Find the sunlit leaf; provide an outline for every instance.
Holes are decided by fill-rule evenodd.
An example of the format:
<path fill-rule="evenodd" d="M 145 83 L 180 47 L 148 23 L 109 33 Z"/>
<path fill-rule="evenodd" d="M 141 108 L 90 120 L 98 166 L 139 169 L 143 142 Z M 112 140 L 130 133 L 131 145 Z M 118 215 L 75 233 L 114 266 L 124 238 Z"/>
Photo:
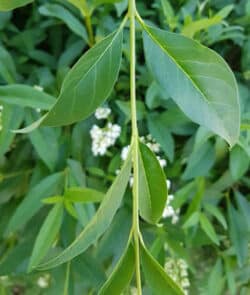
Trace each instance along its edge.
<path fill-rule="evenodd" d="M 238 139 L 240 124 L 240 115 L 238 91 L 236 81 L 232 72 L 223 59 L 215 52 L 203 46 L 197 42 L 180 35 L 155 28 L 143 24 L 144 31 L 143 35 L 144 43 L 144 47 L 147 63 L 154 77 L 159 84 L 173 99 L 187 116 L 195 122 L 206 127 L 222 137 L 231 145 L 234 145 Z"/>

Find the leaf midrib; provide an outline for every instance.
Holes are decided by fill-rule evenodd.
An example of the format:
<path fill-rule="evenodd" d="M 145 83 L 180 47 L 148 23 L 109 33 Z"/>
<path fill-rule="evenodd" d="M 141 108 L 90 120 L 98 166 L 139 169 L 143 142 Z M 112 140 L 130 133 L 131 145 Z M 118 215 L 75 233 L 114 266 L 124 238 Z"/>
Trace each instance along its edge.
<path fill-rule="evenodd" d="M 197 90 L 201 95 L 207 103 L 209 105 L 214 104 L 212 103 L 211 103 L 205 95 L 200 88 L 186 71 L 176 60 L 170 53 L 167 49 L 168 48 L 164 48 L 158 40 L 158 39 L 153 36 L 150 32 L 148 28 L 150 27 L 145 25 L 144 28 L 145 30 L 153 41 L 167 54 L 176 65 L 190 80 L 192 84 Z M 223 129 L 228 138 L 232 138 L 231 137 L 225 128 L 223 122 L 218 115 L 216 111 L 217 119 L 222 123 L 221 126 L 223 126 Z"/>

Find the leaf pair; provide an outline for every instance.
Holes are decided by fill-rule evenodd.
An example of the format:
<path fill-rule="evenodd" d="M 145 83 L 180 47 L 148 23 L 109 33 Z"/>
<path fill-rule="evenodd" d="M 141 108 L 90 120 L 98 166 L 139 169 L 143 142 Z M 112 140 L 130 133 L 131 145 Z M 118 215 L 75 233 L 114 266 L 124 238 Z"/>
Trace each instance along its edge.
<path fill-rule="evenodd" d="M 168 275 L 162 267 L 153 257 L 145 247 L 142 244 L 140 248 L 141 256 L 141 262 L 146 284 L 151 289 L 153 294 L 162 295 L 168 294 L 171 295 L 183 295 L 184 293 L 172 279 Z M 135 259 L 134 248 L 130 240 L 123 254 L 120 259 L 109 278 L 103 286 L 97 295 L 122 294 L 122 292 L 129 284 L 132 279 L 134 273 L 135 267 Z"/>

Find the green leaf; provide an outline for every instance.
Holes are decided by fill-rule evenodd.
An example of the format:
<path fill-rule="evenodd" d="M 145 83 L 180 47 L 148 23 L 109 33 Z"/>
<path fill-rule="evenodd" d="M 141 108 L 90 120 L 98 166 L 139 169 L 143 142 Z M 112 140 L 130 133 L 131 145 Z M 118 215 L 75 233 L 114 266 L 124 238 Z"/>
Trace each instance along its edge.
<path fill-rule="evenodd" d="M 13 84 L 15 85 L 1 86 L 0 87 L 0 102 L 5 103 L 12 105 L 17 105 L 23 107 L 30 107 L 35 109 L 38 108 L 42 110 L 48 110 L 52 107 L 55 102 L 55 98 L 52 96 L 36 89 L 34 87 L 18 84 Z"/>
<path fill-rule="evenodd" d="M 98 294 L 99 295 L 120 294 L 122 294 L 123 291 L 130 282 L 133 276 L 135 267 L 135 260 L 134 249 L 131 243 L 130 242 L 117 264 L 113 271 L 108 279 L 102 287 Z"/>
<path fill-rule="evenodd" d="M 12 106 L 6 105 L 4 103 L 1 118 L 2 129 L 0 133 L 0 158 L 8 151 L 15 136 L 14 132 L 10 132 L 14 129 L 18 129 L 21 124 L 23 120 L 24 116 L 24 111 L 20 108 L 16 106 Z"/>
<path fill-rule="evenodd" d="M 64 199 L 64 197 L 59 195 L 55 195 L 57 196 L 47 197 L 49 198 L 44 198 L 42 201 L 42 203 L 46 204 L 50 204 L 63 203 Z"/>
<path fill-rule="evenodd" d="M 52 245 L 58 233 L 61 226 L 63 215 L 63 206 L 61 202 L 60 204 L 56 204 L 51 210 L 47 216 L 37 236 L 34 247 L 32 252 L 31 257 L 29 262 L 28 271 L 32 271 L 32 268 L 36 267 L 38 263 L 42 260 Z"/>
<path fill-rule="evenodd" d="M 194 178 L 198 176 L 206 176 L 213 165 L 215 161 L 215 152 L 213 144 L 209 141 L 207 141 L 198 148 L 193 150 L 188 160 L 186 168 L 182 176 L 183 179 L 186 180 Z"/>
<path fill-rule="evenodd" d="M 230 155 L 230 160 L 229 164 L 231 174 L 234 180 L 238 180 L 239 179 L 247 172 L 250 162 L 250 158 L 244 149 L 238 145 L 237 145 L 231 150 Z"/>
<path fill-rule="evenodd" d="M 53 258 L 47 262 L 38 266 L 38 269 L 47 269 L 52 268 L 68 261 L 72 259 L 83 252 L 91 245 L 104 233 L 111 223 L 115 214 L 120 206 L 123 196 L 125 192 L 130 175 L 131 169 L 131 156 L 129 155 L 122 168 L 121 171 L 115 180 L 105 196 L 98 210 L 92 219 L 74 241 L 63 251 L 57 256 Z"/>
<path fill-rule="evenodd" d="M 156 141 L 160 144 L 161 148 L 169 159 L 172 162 L 174 158 L 174 141 L 172 136 L 170 132 L 169 132 L 164 124 L 164 122 L 161 117 L 158 116 L 158 114 L 154 116 L 148 116 L 148 121 L 147 119 L 149 131 L 150 133 Z"/>
<path fill-rule="evenodd" d="M 192 227 L 198 224 L 200 216 L 200 212 L 196 211 L 190 215 L 183 225 L 184 230 L 185 229 L 191 227 Z"/>
<path fill-rule="evenodd" d="M 227 229 L 227 225 L 226 220 L 224 216 L 220 210 L 215 206 L 211 204 L 208 204 L 208 203 L 204 205 L 205 210 L 215 217 L 221 224 L 224 228 L 225 230 Z"/>
<path fill-rule="evenodd" d="M 63 173 L 57 173 L 49 176 L 45 178 L 31 189 L 17 208 L 13 215 L 10 219 L 8 226 L 6 230 L 6 235 L 19 229 L 27 223 L 37 212 L 44 204 L 40 201 L 49 195 L 54 193 L 58 190 L 58 186 L 63 184 Z"/>
<path fill-rule="evenodd" d="M 158 160 L 151 150 L 143 143 L 139 143 L 139 208 L 141 217 L 150 223 L 157 223 L 161 217 L 165 206 L 166 205 L 167 195 L 166 177 L 160 165 Z"/>
<path fill-rule="evenodd" d="M 49 16 L 57 18 L 61 20 L 76 34 L 82 38 L 88 43 L 88 36 L 85 28 L 79 20 L 68 10 L 62 6 L 57 4 L 52 4 L 48 3 L 44 5 L 40 7 L 39 6 L 39 11 L 42 15 Z"/>
<path fill-rule="evenodd" d="M 200 213 L 199 218 L 200 223 L 203 230 L 212 241 L 217 245 L 221 244 L 220 243 L 217 235 L 215 231 L 213 226 L 209 220 L 204 213 Z"/>
<path fill-rule="evenodd" d="M 184 293 L 180 288 L 164 270 L 161 265 L 157 262 L 144 246 L 141 246 L 141 249 L 142 267 L 145 278 L 146 283 L 150 288 L 151 289 L 153 294 L 156 295 L 184 295 Z"/>
<path fill-rule="evenodd" d="M 55 129 L 48 127 L 43 127 L 39 129 L 36 129 L 32 132 L 28 134 L 28 136 L 31 142 L 39 156 L 51 171 L 53 171 L 56 165 L 58 158 L 59 145 L 57 139 L 57 137 Z M 37 116 L 33 113 L 27 110 L 26 115 L 26 120 L 27 124 L 29 124 L 33 122 Z M 47 152 L 50 151 L 49 153 Z"/>
<path fill-rule="evenodd" d="M 219 295 L 223 294 L 223 290 L 225 285 L 225 279 L 223 275 L 223 269 L 221 259 L 217 259 L 217 260 L 214 266 L 210 270 L 209 274 L 207 278 L 207 281 L 205 285 L 204 295 Z M 216 285 L 216 289 L 215 287 Z"/>
<path fill-rule="evenodd" d="M 194 21 L 191 22 L 183 26 L 182 33 L 184 36 L 192 38 L 195 34 L 202 30 L 207 29 L 212 26 L 217 24 L 221 23 L 222 19 L 222 17 L 218 15 L 216 15 L 210 18 L 205 18 Z"/>
<path fill-rule="evenodd" d="M 245 216 L 240 212 L 235 209 L 229 202 L 228 204 L 228 208 L 229 228 L 229 236 L 236 253 L 238 264 L 241 268 L 247 260 L 248 254 L 249 233 L 247 232 Z"/>
<path fill-rule="evenodd" d="M 0 11 L 5 11 L 14 9 L 25 5 L 30 3 L 34 1 L 35 0 L 1 0 L 0 3 Z"/>
<path fill-rule="evenodd" d="M 17 74 L 15 64 L 11 56 L 7 50 L 2 46 L 0 46 L 0 74 L 4 79 L 6 82 L 10 84 L 15 82 Z"/>
<path fill-rule="evenodd" d="M 84 203 L 95 202 L 101 202 L 103 199 L 105 195 L 103 193 L 93 189 L 87 188 L 75 187 L 71 187 L 65 191 L 65 193 L 64 197 L 68 200 L 72 202 L 80 202 Z"/>
<path fill-rule="evenodd" d="M 159 85 L 169 94 L 181 109 L 190 119 L 199 124 L 208 128 L 225 139 L 231 146 L 235 144 L 239 136 L 240 122 L 239 97 L 236 81 L 232 72 L 223 59 L 215 52 L 203 46 L 197 42 L 177 34 L 168 32 L 155 28 L 146 25 L 141 21 L 144 31 L 143 35 L 146 60 L 149 67 Z"/>
<path fill-rule="evenodd" d="M 80 59 L 68 73 L 63 83 L 60 95 L 56 103 L 44 119 L 41 125 L 56 126 L 70 124 L 84 119 L 94 112 L 97 107 L 108 97 L 112 90 L 118 75 L 121 61 L 122 49 L 122 31 L 118 31 L 113 33 L 93 47 L 82 57 Z"/>

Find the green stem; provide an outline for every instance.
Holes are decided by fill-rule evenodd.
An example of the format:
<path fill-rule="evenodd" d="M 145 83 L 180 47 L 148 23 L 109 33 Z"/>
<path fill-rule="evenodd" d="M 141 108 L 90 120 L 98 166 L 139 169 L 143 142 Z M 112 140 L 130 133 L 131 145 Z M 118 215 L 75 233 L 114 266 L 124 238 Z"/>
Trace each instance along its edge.
<path fill-rule="evenodd" d="M 86 25 L 89 38 L 89 45 L 91 48 L 94 44 L 95 43 L 93 30 L 91 21 L 91 17 L 88 13 L 85 17 L 85 23 Z"/>
<path fill-rule="evenodd" d="M 94 44 L 95 43 L 93 30 L 92 25 L 91 18 L 91 14 L 92 14 L 89 8 L 86 0 L 83 0 L 82 3 L 82 7 L 81 11 L 83 16 L 85 20 L 85 24 L 87 29 L 89 40 L 89 45 L 91 48 Z"/>
<path fill-rule="evenodd" d="M 137 118 L 136 109 L 136 51 L 135 28 L 135 17 L 136 7 L 135 0 L 129 0 L 129 7 L 130 29 L 130 88 L 131 110 L 132 132 L 133 164 L 133 174 L 134 178 L 133 187 L 133 230 L 134 242 L 135 254 L 136 276 L 137 294 L 140 295 L 142 294 L 141 284 L 140 263 L 140 244 L 139 240 L 140 236 L 139 221 L 139 167 L 139 160 L 138 156 L 139 152 L 138 137 Z"/>

